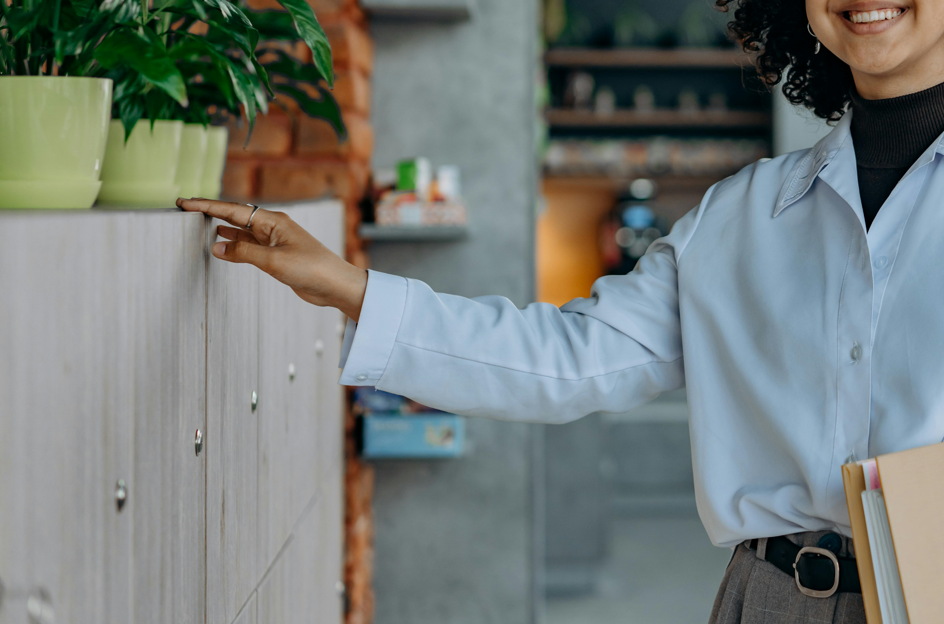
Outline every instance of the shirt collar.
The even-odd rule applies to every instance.
[[[851,142],[851,126],[852,112],[847,112],[840,120],[834,129],[816,144],[796,163],[787,176],[774,208],[773,217],[777,217],[781,212],[804,196],[815,180],[840,152],[847,142]],[[938,153],[944,153],[944,133],[941,134],[915,162],[905,175],[909,174],[932,161]],[[853,150],[849,149],[853,160],[855,156]]]
[[[813,146],[794,166],[787,176],[774,208],[773,217],[777,217],[783,210],[797,201],[809,190],[815,179],[820,173],[833,159],[845,142],[850,139],[851,114],[847,113],[840,120],[833,130]]]

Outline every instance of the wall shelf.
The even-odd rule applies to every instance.
[[[639,48],[609,49],[603,50],[579,48],[561,48],[549,50],[545,55],[545,63],[551,67],[597,67],[620,68],[698,68],[731,69],[747,67],[751,65],[751,59],[746,53],[735,49],[699,48],[681,48],[673,49]]]
[[[374,21],[391,22],[459,22],[471,19],[473,11],[472,0],[362,0],[361,5]]]
[[[378,226],[374,224],[362,224],[359,229],[360,236],[363,240],[401,242],[428,242],[461,240],[468,236],[468,226]]]
[[[675,192],[683,192],[704,193],[711,185],[736,172],[720,173],[713,175],[663,175],[642,173],[635,175],[580,173],[569,174],[561,172],[545,171],[543,177],[545,185],[561,189],[577,189],[589,191],[607,190],[615,192],[623,190],[634,180],[641,178],[646,178],[655,181],[661,192],[667,190]]]
[[[584,128],[768,128],[771,122],[771,113],[760,111],[738,111],[734,110],[685,112],[668,109],[641,112],[629,109],[618,110],[609,115],[600,115],[590,111],[582,111],[563,109],[548,109],[545,113],[546,121],[553,127]]]

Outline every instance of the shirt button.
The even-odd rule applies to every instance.
[[[858,362],[862,355],[862,347],[855,343],[850,352],[850,355],[853,361],[854,362]]]
[[[875,267],[878,269],[883,269],[887,266],[888,262],[888,258],[884,255],[878,257],[875,261]]]
[[[368,374],[363,372],[358,374],[357,374],[355,378],[358,381],[366,381],[368,378]]]

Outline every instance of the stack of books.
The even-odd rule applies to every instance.
[[[944,444],[936,444],[845,465],[842,472],[867,620],[869,624],[927,624],[944,622]]]

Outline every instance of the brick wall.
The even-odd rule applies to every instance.
[[[250,142],[246,145],[246,129],[232,125],[223,192],[225,198],[240,201],[279,202],[330,196],[344,199],[346,207],[346,257],[355,265],[366,268],[368,259],[358,235],[360,216],[357,205],[368,184],[370,159],[373,149],[373,133],[370,122],[370,78],[373,67],[373,46],[368,33],[365,16],[354,0],[309,0],[325,30],[332,46],[336,78],[334,95],[342,111],[348,134],[347,140],[341,143],[327,122],[303,116],[291,101],[282,102],[286,110],[272,103],[268,116],[259,116]],[[373,489],[373,469],[356,457],[352,435],[353,419],[349,410],[346,416],[345,535],[345,579],[348,607],[345,624],[370,624],[373,619],[372,567],[373,547],[373,524],[371,504]],[[302,44],[287,47],[287,51],[308,62],[311,52]],[[280,8],[273,0],[249,0],[250,7],[261,10]]]
[[[280,202],[329,196],[344,199],[347,206],[347,260],[365,269],[368,260],[356,233],[360,218],[357,205],[368,184],[370,156],[373,150],[373,133],[370,122],[370,77],[373,67],[373,46],[368,33],[365,15],[354,0],[309,0],[325,30],[332,45],[336,78],[333,94],[342,110],[348,133],[347,141],[339,142],[330,125],[323,121],[305,117],[291,100],[283,99],[271,104],[269,115],[258,117],[250,142],[246,144],[247,129],[232,123],[227,165],[223,182],[224,198],[240,201]],[[302,44],[287,47],[287,51],[307,62],[311,62],[311,52]],[[279,9],[275,0],[248,0],[249,7],[260,10]]]

